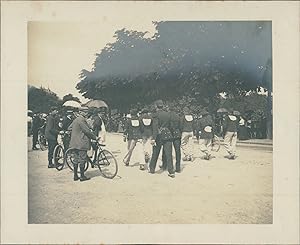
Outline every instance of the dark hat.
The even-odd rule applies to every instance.
[[[233,108],[229,108],[228,111],[228,113],[233,114]]]
[[[155,104],[156,104],[157,107],[162,108],[164,105],[162,100],[157,100]]]
[[[142,115],[144,113],[149,113],[149,109],[147,108],[143,108],[141,111]]]
[[[52,106],[49,111],[50,112],[54,112],[52,111],[57,110],[59,109],[55,106]]]
[[[242,115],[241,114],[239,111],[233,111],[233,115],[238,116]]]
[[[191,113],[191,111],[188,107],[184,107],[183,109],[183,113],[186,114]]]
[[[210,113],[206,110],[204,108],[201,112],[201,114],[202,116],[207,115]]]
[[[78,108],[80,110],[78,111],[83,111],[88,112],[89,110],[89,108],[84,106],[82,106]]]
[[[132,115],[136,115],[138,111],[136,110],[138,109],[130,109],[130,114]]]

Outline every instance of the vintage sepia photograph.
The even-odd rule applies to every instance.
[[[300,63],[299,2],[260,1],[1,1],[1,227],[0,244],[299,244],[299,128]]]
[[[154,20],[150,22],[141,22],[136,27],[116,22],[116,26],[97,23],[28,22],[28,218],[28,224],[131,224],[273,224],[272,168],[272,25],[271,21],[166,21]]]

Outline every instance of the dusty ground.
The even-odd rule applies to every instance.
[[[156,175],[151,175],[144,171],[140,171],[133,157],[131,167],[125,167],[122,163],[122,158],[125,154],[126,146],[120,135],[112,134],[107,136],[107,148],[114,152],[119,164],[119,174],[112,180],[103,178],[98,170],[89,168],[86,175],[92,177],[91,181],[81,182],[74,182],[72,172],[67,169],[60,171],[47,168],[47,151],[31,151],[31,139],[28,138],[28,167],[28,178],[29,188],[28,205],[29,209],[28,216],[28,223],[70,224],[75,223],[87,224],[100,223],[109,223],[154,224],[158,223],[175,224],[265,224],[272,223],[272,150],[267,147],[238,147],[238,157],[234,162],[224,158],[225,152],[223,147],[209,162],[199,158],[200,154],[195,150],[197,157],[194,162],[182,162],[183,171],[173,179],[169,178],[166,172],[162,172],[158,169]]]

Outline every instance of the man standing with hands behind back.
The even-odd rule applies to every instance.
[[[168,176],[174,178],[175,176],[172,155],[172,143],[173,137],[170,130],[171,126],[171,114],[164,109],[163,101],[159,100],[156,103],[157,112],[153,120],[153,138],[152,142],[153,146],[153,151],[149,167],[149,173],[154,174],[157,162],[160,152],[161,148],[163,148],[164,158],[169,173]]]

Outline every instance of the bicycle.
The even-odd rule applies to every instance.
[[[47,150],[48,146],[47,140],[45,134],[45,125],[43,125],[43,126],[39,128],[38,133],[38,142],[40,146],[40,149],[43,151]]]
[[[117,174],[118,170],[118,166],[117,161],[111,152],[106,149],[101,148],[106,145],[101,144],[98,141],[94,142],[95,149],[94,150],[93,156],[89,157],[88,155],[84,170],[86,172],[90,164],[93,169],[96,165],[98,168],[102,175],[106,178],[113,179]],[[70,148],[65,152],[64,157],[64,163],[66,163],[69,168],[73,171],[74,155],[74,151],[75,149]]]
[[[68,148],[68,146],[70,138],[70,132],[68,131],[63,131],[63,133],[59,134],[58,137],[58,145],[55,146],[53,153],[53,159],[55,167],[58,171],[62,170],[64,166],[65,154],[65,148]]]

